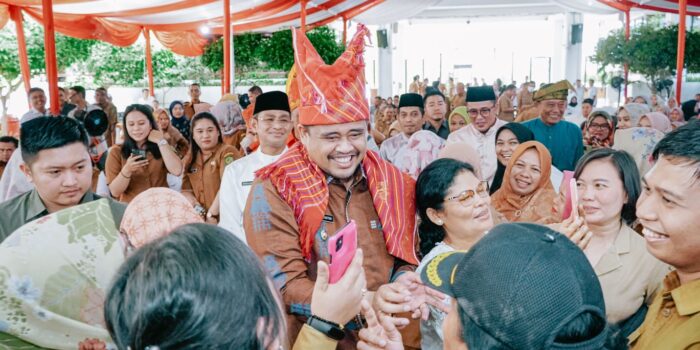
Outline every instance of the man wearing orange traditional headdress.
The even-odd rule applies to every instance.
[[[362,24],[342,55],[331,65],[326,65],[303,32],[293,29],[296,77],[299,100],[299,124],[296,128],[299,141],[274,163],[258,171],[244,211],[244,226],[247,242],[260,258],[282,295],[288,317],[290,343],[294,342],[303,322],[309,319],[320,321],[312,317],[310,305],[318,261],[328,262],[328,240],[350,220],[355,220],[357,227],[358,247],[363,250],[368,302],[380,298],[373,293],[381,286],[395,280],[402,282],[413,281],[415,266],[418,262],[415,250],[416,234],[414,181],[367,148],[369,109],[364,93],[365,87],[363,53],[368,29]],[[357,340],[356,324],[344,326],[344,337],[338,348],[355,348]]]

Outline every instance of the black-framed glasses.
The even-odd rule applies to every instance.
[[[475,203],[476,197],[477,195],[482,198],[485,198],[489,196],[489,185],[487,181],[481,181],[475,190],[469,189],[462,192],[454,196],[447,198],[446,201],[452,201],[456,200],[462,205],[466,207],[471,206]]]
[[[491,113],[494,107],[484,107],[480,109],[469,109],[468,111],[469,115],[473,118],[476,118],[479,114],[484,117],[488,117]]]
[[[610,128],[609,124],[590,124],[589,129],[595,129],[599,130],[610,129]]]

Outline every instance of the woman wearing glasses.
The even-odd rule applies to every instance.
[[[418,275],[432,258],[442,253],[458,250],[469,250],[489,230],[494,226],[494,219],[491,214],[488,184],[475,176],[471,165],[454,159],[446,158],[436,160],[423,170],[419,176],[416,185],[416,204],[420,217],[419,233],[420,237],[420,252],[423,258],[417,270]],[[443,349],[443,339],[442,326],[446,313],[431,305],[428,319],[421,322],[422,349]],[[450,306],[448,297],[446,305]]]
[[[551,155],[545,146],[536,141],[529,141],[519,145],[513,153],[506,168],[501,188],[493,194],[491,198],[495,209],[511,222],[531,222],[541,224],[549,224],[561,222],[561,215],[558,211],[557,199],[558,195],[555,190],[550,179],[551,169]]]
[[[584,135],[583,140],[585,152],[601,148],[609,148],[613,146],[614,130],[614,122],[612,117],[605,111],[593,111],[590,115],[584,128]]]

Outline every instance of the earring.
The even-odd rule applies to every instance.
[[[441,226],[443,225],[443,221],[441,220],[437,220],[436,223],[437,225]]]

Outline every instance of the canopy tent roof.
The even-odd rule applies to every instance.
[[[53,0],[54,22],[57,31],[70,36],[85,39],[97,39],[119,46],[128,46],[134,43],[144,29],[151,30],[163,46],[181,55],[192,56],[201,55],[208,39],[202,30],[216,34],[223,34],[223,0],[148,0]],[[262,1],[258,0],[231,1],[230,8],[234,33],[252,31],[269,32],[298,25],[302,10],[301,1],[279,0]],[[316,0],[306,2],[306,22],[309,27],[324,25],[340,18],[350,18],[384,2],[380,0]],[[41,0],[0,0],[0,28],[6,24],[13,10],[18,9],[42,23]]]
[[[629,8],[633,8],[669,13],[679,13],[679,0],[599,0],[600,2],[623,11]],[[696,16],[700,16],[700,0],[687,0],[687,15]]]

